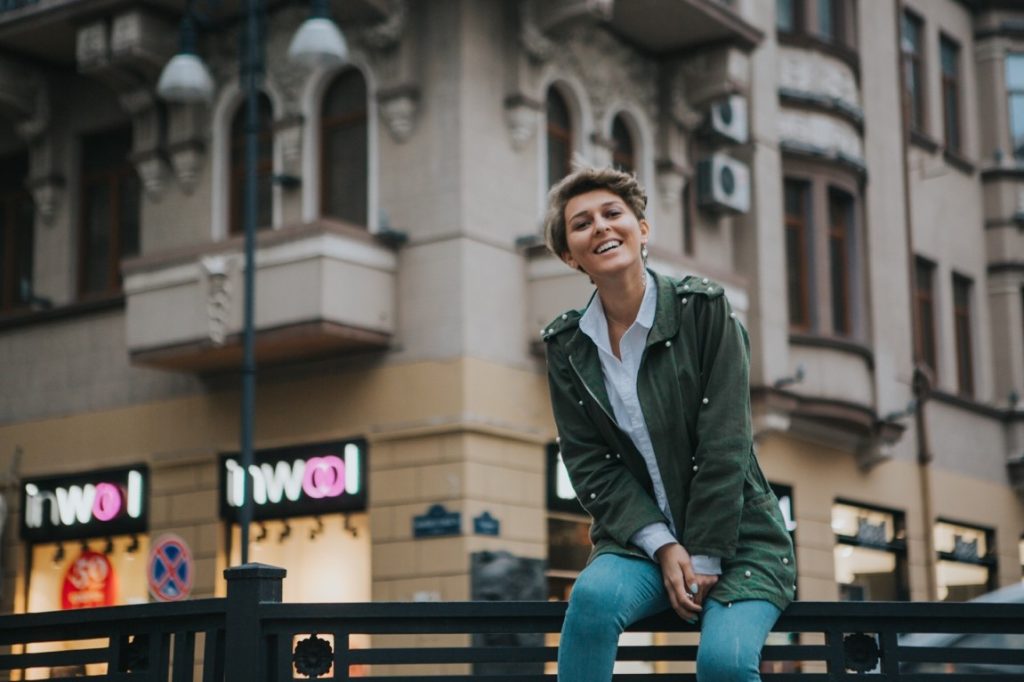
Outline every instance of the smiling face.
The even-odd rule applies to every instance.
[[[641,247],[647,241],[649,226],[646,220],[637,218],[621,197],[611,191],[600,189],[577,195],[568,201],[565,208],[566,240],[569,249],[562,254],[562,259],[571,267],[581,269],[593,279],[619,275],[632,269],[642,268]]]

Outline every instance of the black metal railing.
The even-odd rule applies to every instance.
[[[29,669],[46,669],[53,677],[91,675],[103,680],[179,682],[248,682],[311,679],[347,680],[365,676],[391,682],[434,680],[487,680],[491,682],[537,682],[555,679],[546,669],[556,660],[556,650],[549,637],[560,630],[566,604],[555,602],[518,602],[295,604],[281,603],[283,569],[252,564],[227,570],[228,598],[0,617],[0,677]],[[1024,674],[1024,604],[880,603],[799,602],[791,605],[775,627],[776,635],[763,650],[763,661],[777,672],[763,672],[765,682],[862,679],[901,682],[949,681],[1020,682]],[[616,675],[616,680],[692,680],[697,647],[696,629],[667,612],[634,625],[633,631],[660,633],[652,646],[620,646],[620,661],[652,661],[671,671]],[[997,644],[981,647],[919,646],[907,633],[942,633],[999,636]]]

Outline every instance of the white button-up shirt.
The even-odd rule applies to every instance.
[[[657,299],[657,286],[652,275],[647,271],[645,293],[636,319],[619,340],[620,359],[612,352],[605,313],[599,296],[595,295],[579,322],[579,329],[594,342],[598,349],[605,385],[614,415],[619,427],[627,434],[643,458],[652,481],[656,503],[665,516],[667,522],[652,523],[636,532],[629,541],[639,547],[654,560],[656,551],[664,545],[678,541],[665,489],[637,393],[637,379],[648,335],[654,322]],[[721,574],[720,558],[699,555],[691,557],[695,572],[703,574]]]

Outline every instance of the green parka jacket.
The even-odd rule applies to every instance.
[[[638,373],[637,391],[681,545],[691,554],[722,557],[722,574],[709,596],[721,602],[763,598],[784,610],[795,594],[795,552],[777,501],[754,456],[749,394],[749,343],[745,329],[732,312],[721,286],[708,280],[689,276],[680,282],[653,272],[657,287],[656,313]],[[572,310],[558,317],[541,333],[547,347],[550,392],[561,452],[575,491],[593,521],[590,534],[594,546],[590,559],[607,552],[649,558],[628,540],[638,530],[654,522],[666,521],[654,498],[653,485],[642,456],[625,433],[617,426],[605,387],[597,346],[577,326],[583,311]]]

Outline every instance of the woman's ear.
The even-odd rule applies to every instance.
[[[642,242],[646,243],[650,230],[650,226],[646,218],[639,220],[639,226],[642,239]]]
[[[568,266],[574,269],[580,269],[577,263],[568,250],[567,250],[562,253],[561,258]]]

